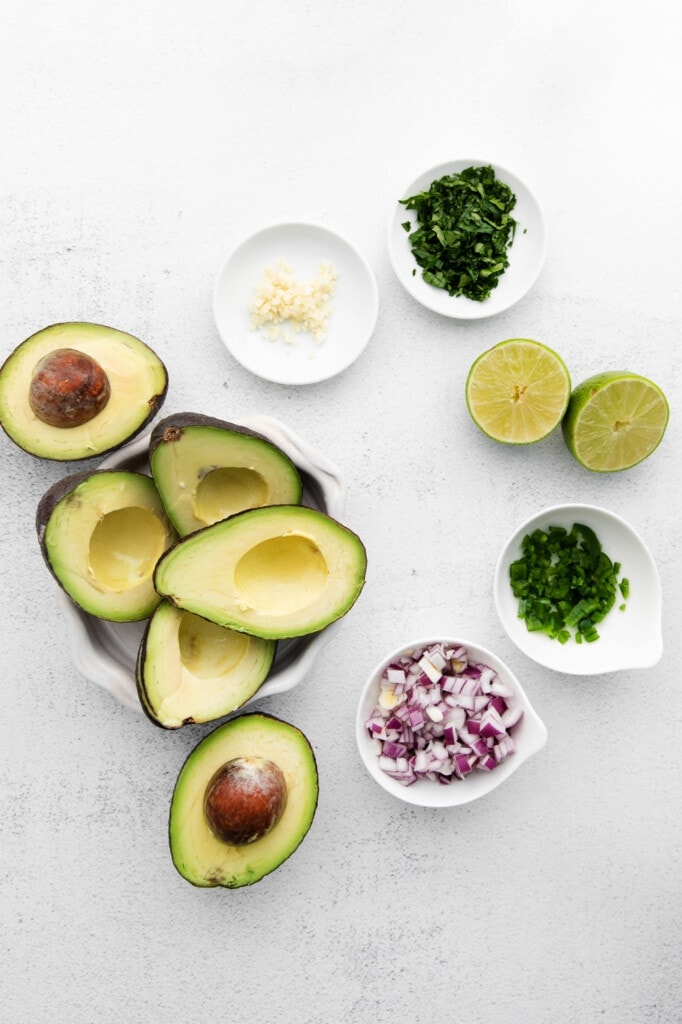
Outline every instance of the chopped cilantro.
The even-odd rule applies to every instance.
[[[409,233],[409,243],[417,263],[421,268],[424,281],[455,296],[461,295],[479,302],[489,297],[509,263],[507,252],[514,239],[516,221],[510,214],[516,203],[516,197],[509,186],[497,178],[491,166],[469,168],[443,177],[431,183],[427,190],[400,201],[406,208],[416,211],[417,225],[413,231],[409,220],[401,225]]]

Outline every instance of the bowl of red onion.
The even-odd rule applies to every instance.
[[[356,737],[360,755],[370,775],[388,792],[407,803],[430,807],[460,806],[490,793],[547,743],[547,731],[511,669],[489,650],[469,641],[441,637],[416,640],[393,651],[374,668],[363,689],[356,716]]]

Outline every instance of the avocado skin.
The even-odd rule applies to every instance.
[[[155,425],[150,436],[149,447],[150,458],[159,444],[163,442],[167,443],[177,439],[171,436],[165,437],[167,431],[176,431],[180,433],[187,427],[198,426],[227,430],[264,441],[270,445],[274,445],[265,435],[246,427],[214,417],[192,412],[182,412],[165,417]]]
[[[160,729],[165,731],[169,728],[160,723],[149,707],[144,687],[142,683],[142,667],[147,654],[147,645],[150,622],[148,621],[145,627],[143,635],[138,650],[135,669],[135,682],[140,706],[147,719]],[[193,724],[193,719],[188,719],[181,724]]]
[[[169,842],[172,861],[179,874],[192,885],[199,888],[220,887],[231,889],[251,886],[273,872],[292,856],[310,830],[317,809],[319,798],[319,775],[315,755],[309,740],[299,728],[273,715],[263,712],[237,715],[219,726],[206,736],[188,755],[178,775],[171,801],[169,821]],[[201,761],[203,752],[207,747],[222,736],[229,735],[231,731],[247,729],[252,725],[256,730],[261,723],[270,730],[280,727],[305,750],[309,764],[309,786],[313,797],[306,806],[303,821],[298,823],[299,830],[286,849],[276,856],[265,868],[255,872],[240,865],[241,874],[197,877],[191,873],[182,852],[182,834],[174,829],[174,813],[181,790],[195,763]],[[207,785],[213,774],[212,770],[203,777],[196,771],[195,785]],[[212,834],[203,814],[203,798],[199,802],[207,837]],[[269,835],[275,835],[287,820],[286,813]],[[253,847],[267,842],[267,836]],[[233,756],[229,750],[224,762]],[[186,819],[182,820],[191,833]],[[231,848],[226,844],[227,857]],[[240,850],[250,851],[249,846]]]
[[[130,335],[139,346],[153,356],[162,374],[162,386],[146,400],[147,412],[135,428],[124,437],[115,440],[109,445],[102,446],[95,451],[88,451],[82,454],[44,454],[33,451],[19,440],[4,419],[0,415],[0,427],[19,449],[37,459],[55,461],[70,461],[75,462],[108,454],[116,450],[139,435],[157,415],[166,400],[169,384],[169,377],[167,368],[156,352],[138,338]],[[26,349],[37,339],[46,333],[55,330],[86,326],[99,331],[109,331],[123,334],[127,333],[103,324],[61,321],[49,325],[35,332],[18,345],[7,357],[0,367],[0,379],[5,374],[6,370],[19,352]],[[91,422],[96,423],[96,418]]]

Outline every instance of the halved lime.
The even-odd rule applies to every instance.
[[[486,435],[499,442],[518,445],[534,443],[548,436],[559,424],[566,410],[571,392],[571,385],[569,373],[562,359],[550,348],[536,341],[527,339],[509,339],[499,343],[479,356],[471,366],[466,383],[466,400],[469,411],[475,423]]]
[[[649,456],[659,444],[665,432],[669,417],[668,402],[660,387],[645,377],[625,371],[607,371],[588,378],[573,390],[562,426],[563,436],[570,452],[585,468],[597,472],[613,472],[630,468]]]

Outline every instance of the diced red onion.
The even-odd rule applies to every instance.
[[[493,707],[487,707],[482,714],[480,730],[479,735],[484,738],[503,736],[506,732],[500,715]]]
[[[518,706],[513,707],[509,707],[502,713],[502,720],[506,730],[508,731],[514,727],[519,722],[523,715],[523,709]]]
[[[473,764],[473,760],[470,756],[460,753],[456,753],[453,758],[455,766],[456,772],[461,776],[468,774],[472,771]]]
[[[387,757],[393,759],[397,759],[401,757],[404,757],[407,752],[407,748],[404,744],[394,741],[385,741],[383,745],[383,754]]]
[[[495,709],[500,715],[503,715],[507,708],[507,704],[506,699],[500,696],[491,696],[489,701],[490,707]]]
[[[497,766],[498,762],[492,754],[489,753],[479,759],[476,765],[477,768],[484,771],[492,771]]]
[[[523,708],[513,703],[514,690],[498,678],[496,671],[487,665],[469,662],[468,653],[464,647],[451,648],[439,643],[413,650],[388,666],[380,681],[380,695],[376,706],[366,721],[366,726],[377,752],[380,769],[403,785],[408,786],[421,778],[444,784],[464,779],[475,770],[490,772],[514,753],[516,749],[512,731],[523,717]]]
[[[480,685],[481,691],[485,693],[490,692],[490,688],[495,676],[495,672],[490,667],[486,666],[481,672],[480,679]]]

